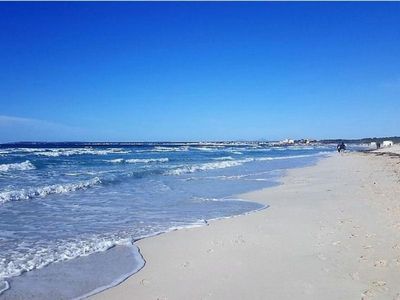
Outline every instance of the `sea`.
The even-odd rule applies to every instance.
[[[80,143],[32,143],[0,145],[0,299],[81,299],[119,283],[142,268],[146,264],[135,241],[177,229],[207,225],[208,220],[225,218],[249,213],[269,207],[258,203],[247,201],[236,196],[246,192],[276,185],[288,169],[310,165],[335,151],[335,145],[307,145],[287,146],[258,142],[248,143]]]

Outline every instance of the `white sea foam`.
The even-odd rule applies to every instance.
[[[268,157],[248,158],[240,160],[224,160],[217,162],[211,163],[207,163],[196,165],[184,166],[180,166],[179,168],[171,170],[166,173],[169,175],[179,175],[187,173],[191,173],[199,171],[228,168],[229,167],[239,166],[245,163],[253,161],[263,161],[280,160],[302,158],[320,156],[331,152],[319,152],[314,154],[309,154],[289,156],[281,157]],[[228,179],[239,179],[248,175],[239,175],[237,176],[224,176]]]
[[[218,147],[214,146],[215,147],[191,147],[191,149],[195,150],[204,151],[211,152],[220,150],[221,149],[218,149],[222,147]]]
[[[122,158],[116,158],[118,159],[105,160],[106,162],[115,163],[120,163],[124,162],[124,159]]]
[[[232,167],[239,166],[247,162],[253,161],[252,157],[247,159],[239,160],[228,161],[224,161],[194,165],[186,166],[182,166],[176,169],[171,170],[166,173],[169,175],[179,175],[187,173],[192,173],[198,171],[203,171],[207,170],[220,169]]]
[[[104,251],[116,245],[131,245],[132,243],[131,239],[116,237],[106,238],[96,235],[83,240],[74,240],[60,241],[56,244],[49,247],[33,250],[19,255],[19,257],[14,257],[12,261],[5,259],[0,259],[0,280],[6,278],[17,276],[24,272],[41,268],[51,263],[68,260],[81,256],[87,256],[93,253]]]
[[[67,156],[78,155],[98,155],[117,154],[121,154],[130,153],[130,151],[125,150],[118,148],[101,149],[87,148],[70,148],[66,149],[62,148],[53,148],[51,149],[46,149],[46,151],[36,152],[33,154],[37,155],[51,157]]]
[[[0,203],[4,203],[10,201],[26,200],[37,197],[44,197],[48,195],[55,194],[61,194],[66,193],[73,192],[77,190],[83,190],[96,185],[99,185],[101,182],[100,178],[96,177],[93,179],[76,183],[60,184],[51,185],[38,188],[23,189],[19,190],[6,191],[0,192]]]
[[[146,163],[163,162],[167,162],[170,160],[167,158],[158,158],[140,159],[130,159],[116,158],[118,159],[106,160],[107,162],[116,163]]]
[[[205,220],[199,220],[190,224],[186,224],[181,226],[172,226],[159,231],[156,231],[137,236],[133,240],[131,235],[104,237],[99,235],[87,236],[86,235],[85,240],[75,239],[60,241],[50,246],[22,253],[17,257],[13,257],[12,261],[4,258],[0,260],[0,281],[5,278],[17,276],[25,272],[45,267],[51,263],[68,260],[82,256],[87,256],[94,253],[105,251],[116,245],[132,246],[132,243],[136,240],[145,238],[167,232],[178,230],[184,228],[200,227],[207,224]]]
[[[263,161],[278,160],[293,159],[300,158],[311,157],[320,156],[328,153],[330,152],[317,152],[319,153],[311,154],[298,155],[288,156],[270,157],[261,157],[255,159],[258,161]]]
[[[223,157],[213,158],[213,160],[234,160],[234,158],[230,156],[227,156]]]
[[[155,158],[153,159],[126,159],[125,161],[128,163],[145,163],[162,162],[167,162],[170,160],[167,158]]]
[[[231,151],[227,151],[233,154],[241,155],[244,153],[236,150],[229,150]]]
[[[157,146],[152,150],[149,151],[162,152],[182,152],[189,151],[189,146],[173,147]]]
[[[36,169],[36,167],[28,160],[25,161],[21,163],[2,164],[0,164],[0,172],[4,172],[16,170],[29,170]]]
[[[196,177],[191,177],[184,180],[198,180],[209,179],[230,180],[236,180],[241,179],[251,181],[271,181],[272,177],[264,179],[265,178],[247,178],[249,177],[260,176],[264,176],[268,174],[272,176],[277,176],[282,173],[282,169],[274,169],[276,170],[271,170],[252,173],[237,175],[220,175],[216,176]]]
[[[37,152],[46,151],[46,149],[42,148],[6,148],[8,149],[4,149],[0,150],[0,154],[6,154],[23,153],[28,153]]]

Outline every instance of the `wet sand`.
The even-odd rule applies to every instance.
[[[400,157],[395,155],[380,155],[375,152],[336,154],[320,161],[314,166],[291,170],[282,179],[282,185],[241,195],[242,198],[270,205],[267,209],[242,216],[209,222],[209,226],[180,230],[141,240],[137,244],[147,263],[143,269],[119,285],[92,297],[94,299],[400,299]]]

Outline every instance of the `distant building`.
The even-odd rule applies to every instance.
[[[293,139],[287,139],[280,141],[279,144],[287,145],[288,144],[294,144],[295,143]]]
[[[385,140],[384,142],[383,140],[382,146],[385,147],[389,147],[393,146],[393,141],[389,140]]]

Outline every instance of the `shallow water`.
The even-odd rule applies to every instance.
[[[187,146],[146,145],[123,147],[6,148],[0,149],[0,281],[5,280],[10,283],[11,288],[3,293],[0,298],[30,298],[43,299],[43,295],[50,295],[54,298],[65,299],[74,298],[102,286],[108,285],[128,272],[121,265],[133,271],[142,261],[136,256],[124,256],[127,261],[104,264],[104,256],[117,257],[112,253],[126,247],[113,247],[118,244],[131,247],[135,240],[177,228],[204,225],[205,220],[236,215],[263,208],[260,204],[231,198],[237,194],[274,185],[279,177],[289,168],[311,164],[335,149],[328,146],[306,147],[274,147],[254,145],[237,146],[227,145]],[[90,269],[77,269],[78,256],[82,264],[95,267],[104,266],[99,280],[91,281]],[[69,279],[68,288],[62,280],[66,275]],[[86,282],[84,291],[79,283]],[[48,284],[50,277],[52,284]]]
[[[116,246],[107,251],[95,253],[91,255],[49,265],[48,267],[25,273],[23,275],[10,279],[9,282],[12,288],[3,294],[2,299],[39,299],[46,300],[57,299],[61,300],[68,299],[78,299],[79,297],[88,295],[93,291],[93,287],[105,287],[117,284],[125,279],[130,275],[139,270],[144,264],[139,253],[137,248],[133,246]]]

